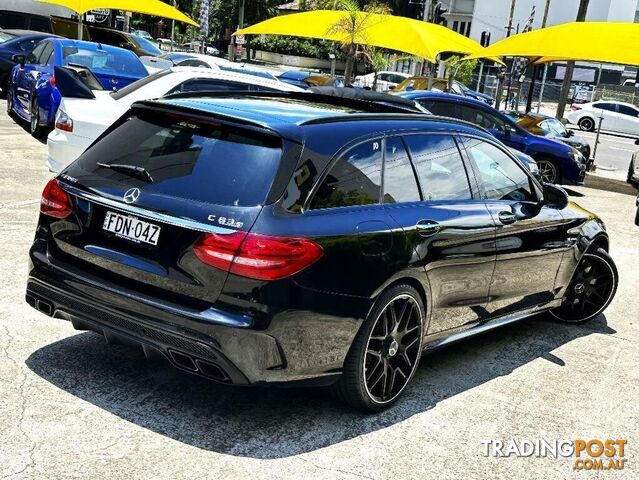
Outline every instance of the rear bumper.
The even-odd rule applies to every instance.
[[[196,316],[191,312],[180,313],[175,305],[148,301],[65,263],[54,260],[38,247],[37,241],[30,254],[31,262],[26,294],[27,303],[46,315],[69,321],[79,330],[91,330],[103,335],[108,342],[128,343],[140,346],[147,356],[158,352],[177,368],[224,383],[239,385],[266,383],[305,382],[316,384],[331,384],[340,376],[345,357],[361,322],[356,319],[330,316],[299,310],[287,310],[274,312],[267,328],[259,330],[236,315],[217,310],[215,315]]]
[[[47,163],[47,167],[55,173],[59,173],[82,154],[90,144],[91,140],[61,131],[53,130],[49,135],[47,139],[48,154]]]

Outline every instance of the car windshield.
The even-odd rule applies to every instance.
[[[14,38],[16,38],[16,36],[6,32],[1,32],[0,30],[0,43],[3,43]]]
[[[158,56],[162,54],[162,52],[155,43],[146,38],[139,35],[131,35],[134,41],[141,47],[150,55]]]
[[[81,47],[69,46],[63,46],[63,65],[67,66],[71,64],[83,66],[97,72],[124,74],[140,76],[146,76],[147,72],[140,60],[131,52],[125,51],[113,50],[89,49]]]
[[[560,121],[554,118],[550,118],[541,123],[541,125],[544,130],[548,131],[553,134],[558,135],[565,136],[566,130],[564,124]]]
[[[105,164],[147,171],[152,181],[139,179],[136,187],[155,195],[182,199],[194,202],[239,207],[256,206],[264,203],[279,167],[282,149],[281,138],[259,134],[242,129],[211,123],[197,123],[191,120],[159,115],[155,112],[142,112],[137,115],[133,114],[119,122],[112,131],[84,153],[75,164],[77,168],[125,185],[135,184],[136,180],[119,168],[104,168]]]

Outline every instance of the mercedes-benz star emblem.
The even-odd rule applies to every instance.
[[[136,202],[140,195],[140,191],[139,188],[132,188],[128,190],[124,194],[123,198],[124,202],[129,204],[132,203]]]

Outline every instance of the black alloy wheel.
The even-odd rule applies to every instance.
[[[589,117],[582,117],[578,122],[578,124],[579,128],[583,131],[593,131],[595,125],[594,120]]]
[[[397,285],[381,295],[367,320],[358,333],[345,362],[342,378],[333,388],[342,400],[356,408],[370,412],[380,411],[393,404],[408,384],[415,372],[421,358],[425,311],[419,294],[413,287],[406,285]]]
[[[556,184],[559,180],[559,169],[557,165],[551,160],[542,158],[536,160],[539,170],[539,174],[541,179],[543,183],[549,183]]]
[[[593,252],[584,254],[573,276],[562,305],[550,313],[561,321],[572,323],[584,322],[597,316],[610,304],[616,292],[618,281],[618,274],[614,262],[605,250],[600,248]]]
[[[12,95],[10,91],[7,91],[6,100],[6,104],[7,114],[11,117],[13,117],[14,113],[13,112],[13,99]]]

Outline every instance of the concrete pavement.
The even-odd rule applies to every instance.
[[[53,478],[131,479],[181,478],[264,479],[477,479],[488,478],[535,479],[638,478],[639,406],[639,308],[636,301],[639,288],[637,229],[633,226],[634,196],[574,187],[577,202],[601,215],[611,232],[611,252],[619,267],[620,287],[612,306],[596,320],[580,326],[560,325],[542,315],[425,356],[412,384],[400,402],[387,412],[368,416],[352,412],[331,399],[323,390],[230,389],[175,371],[163,362],[145,362],[142,353],[120,346],[108,346],[96,334],[75,332],[70,324],[46,317],[25,305],[24,295],[27,255],[37,219],[39,194],[50,175],[44,167],[46,148],[0,112],[0,302],[0,474],[0,478],[32,479]],[[540,439],[615,438],[627,440],[625,470],[598,473],[573,471],[574,458],[484,458],[482,440]]]

